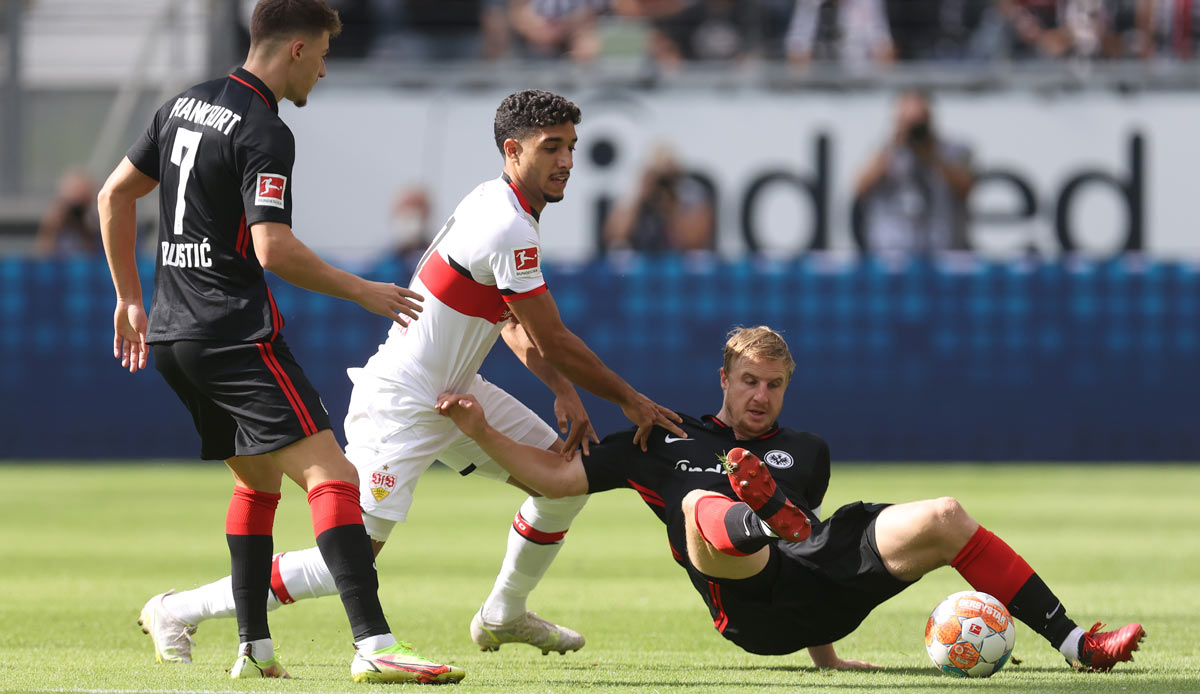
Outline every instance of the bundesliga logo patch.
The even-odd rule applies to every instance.
[[[532,247],[518,248],[513,249],[515,268],[515,278],[525,278],[536,277],[540,275],[539,260],[539,249],[536,245]]]
[[[285,205],[284,200],[284,192],[287,182],[287,177],[282,175],[265,173],[258,173],[255,201],[255,206],[269,206],[283,209]]]

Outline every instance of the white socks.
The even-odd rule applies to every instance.
[[[355,642],[355,647],[358,652],[364,655],[369,655],[381,649],[388,647],[398,642],[390,632],[385,634],[371,636]]]
[[[1060,653],[1070,661],[1074,662],[1079,659],[1079,653],[1081,640],[1085,632],[1078,626],[1072,630],[1063,642],[1059,647]]]
[[[278,575],[282,580],[282,586],[276,585],[274,579],[276,572],[273,567],[272,591],[268,596],[268,610],[275,610],[282,604],[281,599],[290,602],[310,598],[337,594],[336,585],[316,546],[302,551],[284,553],[276,556]],[[163,601],[164,607],[178,618],[191,625],[196,625],[207,619],[236,616],[230,577],[226,577],[195,589],[166,596]]]
[[[273,642],[271,638],[265,638],[249,642],[243,642],[239,644],[238,649],[239,655],[245,653],[248,645],[250,649],[249,654],[256,662],[261,664],[273,660],[274,656]]]
[[[562,547],[563,536],[587,501],[586,495],[556,499],[530,497],[523,503],[509,533],[505,557],[491,593],[486,600],[481,610],[484,621],[494,624],[506,624],[526,613],[526,600],[531,591],[536,587]]]

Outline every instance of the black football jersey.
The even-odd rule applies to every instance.
[[[126,155],[137,169],[159,182],[160,220],[153,301],[149,317],[148,342],[164,342],[182,339],[249,342],[275,338],[284,324],[254,251],[250,226],[259,222],[278,222],[291,226],[292,196],[291,178],[295,152],[294,136],[280,118],[273,93],[256,76],[240,68],[226,77],[200,84],[167,101],[156,113],[152,123]]]
[[[672,548],[678,558],[685,548],[682,500],[692,490],[701,489],[719,493],[737,500],[727,476],[716,456],[738,447],[745,448],[766,462],[776,483],[793,503],[809,512],[819,507],[827,490],[830,477],[829,447],[824,440],[813,434],[776,426],[758,439],[737,440],[732,429],[710,414],[700,420],[681,414],[687,438],[680,438],[660,428],[653,429],[646,453],[632,443],[634,428],[606,436],[599,445],[591,445],[589,455],[582,457],[590,493],[624,487],[633,488],[667,527]]]

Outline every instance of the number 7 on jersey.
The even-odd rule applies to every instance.
[[[183,233],[183,219],[185,211],[185,193],[200,142],[202,137],[202,133],[179,127],[176,132],[171,154],[171,162],[180,167],[173,228],[174,234],[179,235]]]

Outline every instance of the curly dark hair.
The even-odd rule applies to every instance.
[[[494,125],[495,142],[500,152],[504,153],[503,144],[508,138],[520,139],[541,128],[568,123],[578,124],[581,120],[581,112],[578,106],[560,95],[541,90],[531,89],[514,93],[504,99],[497,110]]]

